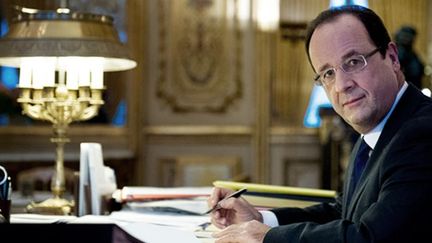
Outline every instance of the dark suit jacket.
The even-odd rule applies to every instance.
[[[432,242],[432,100],[424,95],[410,84],[389,118],[373,151],[357,188],[350,200],[344,197],[347,193],[350,186],[349,182],[353,167],[353,160],[359,146],[359,141],[355,146],[351,156],[343,191],[336,204],[321,204],[303,209],[293,208],[283,208],[273,210],[276,215],[281,226],[273,228],[266,234],[264,242],[345,242],[349,243],[364,242]]]

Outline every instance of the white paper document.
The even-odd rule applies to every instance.
[[[104,165],[103,158],[102,145],[99,143],[80,143],[80,177],[79,190],[78,211],[78,215],[81,216],[88,214],[100,215],[103,214],[102,207],[102,196],[112,194],[117,187],[115,179],[115,174],[112,169]]]
[[[149,223],[158,225],[162,225],[181,228],[191,230],[195,229],[210,222],[210,216],[199,216],[175,215],[171,214],[149,213],[139,213],[131,211],[119,211],[111,213],[110,217],[117,222],[138,223]]]
[[[200,198],[184,199],[180,199],[160,200],[140,202],[130,202],[125,204],[124,207],[129,209],[135,212],[150,213],[170,213],[182,215],[200,215],[208,210],[207,197],[198,197]]]
[[[43,224],[62,223],[68,223],[73,221],[77,219],[77,217],[76,216],[60,215],[53,215],[31,214],[23,213],[21,214],[11,214],[10,221],[10,223],[14,224],[15,223],[36,224]]]
[[[144,242],[149,243],[170,243],[174,242],[179,243],[200,243],[200,242],[193,232],[181,230],[176,228],[157,225],[153,224],[145,223],[133,223],[121,226],[119,226],[129,234],[134,237]]]
[[[203,242],[196,237],[196,225],[209,220],[199,220],[196,218],[181,218],[172,216],[170,217],[154,215],[149,215],[145,216],[142,214],[131,212],[118,212],[113,214],[105,216],[87,215],[79,218],[69,223],[91,224],[95,223],[99,224],[104,223],[110,223],[115,224],[121,228],[130,235],[143,242],[150,243],[169,243],[173,242],[186,243]]]

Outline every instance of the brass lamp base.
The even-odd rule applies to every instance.
[[[70,215],[72,212],[73,207],[74,209],[74,203],[73,201],[69,201],[65,199],[57,197],[53,197],[55,198],[50,198],[42,202],[38,203],[33,202],[26,207],[27,211],[27,212],[32,213],[44,214],[63,215]]]

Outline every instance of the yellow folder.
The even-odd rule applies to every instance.
[[[330,190],[318,189],[299,187],[280,186],[274,185],[251,183],[227,181],[214,181],[213,184],[216,187],[228,188],[230,189],[237,190],[243,188],[247,188],[248,190],[244,197],[250,201],[255,206],[271,207],[288,206],[307,206],[322,202],[333,202],[336,197],[336,191]]]

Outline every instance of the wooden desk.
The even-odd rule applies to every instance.
[[[0,224],[0,232],[2,232],[2,237],[10,240],[14,242],[32,242],[55,243],[59,242],[66,243],[87,242],[98,243],[142,243],[142,242],[129,235],[121,228],[114,224]]]

